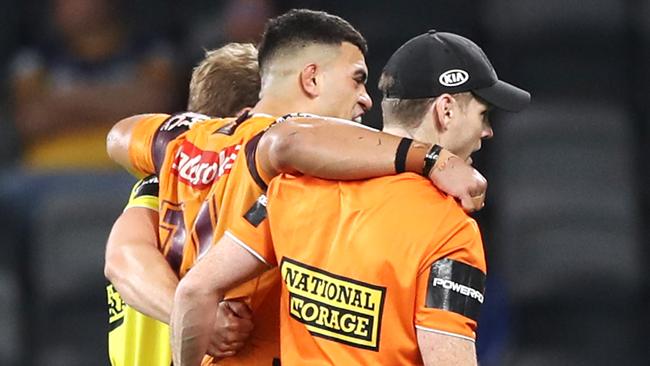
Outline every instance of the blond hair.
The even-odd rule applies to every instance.
[[[259,99],[260,84],[259,69],[257,59],[257,49],[251,43],[230,43],[220,48],[206,52],[205,58],[194,68],[190,84],[188,110],[208,115],[225,117],[234,116],[245,107],[253,107]]]

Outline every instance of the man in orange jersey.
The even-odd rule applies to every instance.
[[[271,22],[260,49],[260,65],[262,73],[262,98],[250,114],[237,119],[210,120],[195,124],[191,115],[175,116],[161,126],[157,116],[137,116],[123,121],[113,130],[109,139],[109,152],[126,167],[143,173],[158,172],[161,183],[161,210],[161,241],[164,253],[173,268],[182,276],[193,263],[223,232],[235,212],[245,213],[263,191],[264,182],[281,170],[297,171],[335,178],[348,174],[348,179],[395,173],[394,157],[399,138],[345,123],[316,118],[293,124],[297,130],[324,130],[318,127],[330,126],[331,130],[314,146],[302,145],[306,153],[299,155],[297,165],[287,164],[289,158],[275,159],[271,157],[282,155],[284,149],[272,150],[285,145],[270,143],[271,152],[260,161],[256,160],[256,146],[263,132],[276,118],[259,112],[280,115],[291,111],[300,110],[350,119],[360,116],[371,105],[364,86],[366,71],[363,55],[366,42],[343,20],[324,13],[298,10],[287,13]],[[249,346],[224,363],[267,364],[271,348],[277,353],[277,299],[265,296],[266,292],[279,290],[273,273],[249,283],[232,293],[229,297],[246,299],[254,312],[255,329]],[[464,182],[464,191],[471,202],[471,191],[484,192],[484,181],[467,165],[438,175],[451,177],[446,184],[455,187],[458,179]],[[403,168],[420,171],[426,145],[413,144],[412,148],[404,150],[409,159],[405,159]],[[348,136],[356,132],[361,140],[323,157],[319,152],[338,143],[337,134]],[[190,129],[176,138],[171,133],[180,126]],[[207,200],[200,199],[206,190],[211,190]],[[200,319],[210,323],[210,316]],[[163,196],[179,196],[166,200]],[[377,146],[378,137],[384,146]]]
[[[476,365],[474,341],[478,315],[483,296],[486,266],[480,233],[475,221],[466,215],[456,201],[431,185],[420,176],[409,173],[399,175],[352,182],[328,181],[306,176],[297,177],[284,174],[272,181],[268,191],[268,220],[251,221],[247,216],[232,222],[227,234],[178,285],[172,317],[172,347],[176,366],[193,365],[177,356],[196,346],[201,353],[204,340],[182,338],[177,335],[206,335],[184,329],[195,324],[183,318],[211,307],[221,299],[225,290],[272,267],[279,267],[283,283],[281,306],[281,352],[283,365],[324,364],[380,364]],[[430,31],[412,39],[395,52],[384,69],[380,83],[384,96],[383,102],[385,130],[404,137],[405,144],[410,144],[410,135],[434,145],[425,157],[424,173],[456,163],[442,146],[463,159],[470,159],[470,155],[481,147],[481,140],[492,137],[493,132],[486,115],[490,106],[512,111],[522,110],[531,99],[528,93],[500,80],[482,50],[470,40],[454,34]],[[270,231],[273,242],[267,240]]]
[[[107,287],[109,318],[108,350],[111,366],[168,366],[172,363],[168,326],[174,291],[178,282],[178,278],[163,255],[158,243],[158,179],[154,174],[139,181],[134,187],[126,207],[115,223],[107,242],[105,272],[107,279],[111,282]],[[251,107],[257,102],[260,85],[256,48],[251,44],[232,43],[206,53],[204,60],[193,70],[189,91],[188,109],[201,114],[229,116],[239,114],[245,107]],[[244,319],[235,318],[230,306],[237,308],[238,303],[225,303],[220,304],[222,323],[217,326],[232,328],[244,334],[253,326]],[[228,355],[222,351],[219,334],[224,331],[219,328],[208,353],[218,356]]]

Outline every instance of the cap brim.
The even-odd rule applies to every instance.
[[[513,112],[518,112],[522,110],[530,103],[531,97],[529,92],[502,81],[500,79],[490,87],[472,90],[474,93],[490,104],[500,109]]]

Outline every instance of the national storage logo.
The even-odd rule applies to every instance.
[[[386,288],[362,282],[324,271],[284,257],[281,264],[281,274],[289,293],[289,312],[292,318],[304,324],[312,335],[321,337],[357,347],[377,351],[379,347],[381,324]]]

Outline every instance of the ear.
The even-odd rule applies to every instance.
[[[317,81],[317,77],[319,70],[318,66],[312,63],[306,65],[302,70],[300,74],[300,82],[302,90],[306,93],[309,97],[314,98],[320,95],[319,83]]]
[[[454,116],[455,111],[453,107],[456,100],[449,94],[446,93],[439,96],[433,106],[434,110],[434,114],[437,118],[437,127],[442,131],[447,130]]]

